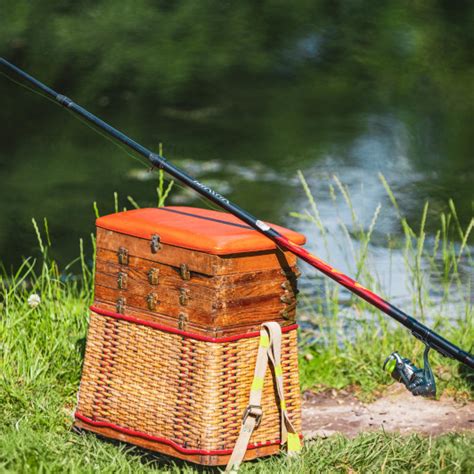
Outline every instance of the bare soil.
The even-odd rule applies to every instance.
[[[434,400],[413,396],[402,387],[397,384],[391,386],[383,396],[374,402],[370,403],[362,403],[352,394],[344,391],[340,392],[333,390],[320,393],[305,392],[302,412],[303,424],[303,433],[305,438],[324,437],[339,433],[349,437],[353,437],[362,432],[373,431],[382,429],[388,432],[397,432],[403,434],[415,433],[427,435],[438,435],[450,432],[474,431],[474,401],[461,403],[447,397],[443,397],[439,400]]]

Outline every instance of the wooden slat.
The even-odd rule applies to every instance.
[[[106,230],[101,228],[97,228],[97,248],[108,250],[116,253],[120,247],[125,247],[131,256],[138,256],[156,262],[178,267],[183,263],[187,264],[192,271],[212,276],[280,268],[289,269],[296,264],[296,257],[289,252],[284,252],[278,249],[273,251],[258,252],[234,255],[219,256],[173,246],[162,244],[160,249],[156,254],[151,251],[150,241]]]
[[[261,322],[257,321],[252,321],[245,324],[230,324],[223,326],[214,326],[212,327],[200,325],[190,321],[186,326],[186,331],[204,335],[211,337],[221,337],[229,335],[250,333],[260,330]],[[179,323],[178,318],[158,312],[153,312],[128,306],[126,309],[126,314],[133,317],[147,321],[159,323],[170,327],[179,329]],[[295,318],[295,309],[293,308],[290,312],[291,317],[287,320],[279,316],[271,320],[277,321],[283,327],[294,324]],[[105,301],[95,300],[94,306],[109,311],[116,312],[116,307],[114,303]]]
[[[280,299],[279,295],[267,295],[251,297],[233,301],[211,300],[198,300],[192,297],[188,306],[180,306],[178,298],[178,294],[174,295],[169,293],[165,295],[156,292],[157,301],[155,310],[150,312],[159,312],[178,319],[183,312],[188,317],[188,321],[205,326],[218,326],[232,324],[246,325],[253,323],[273,320],[279,317],[279,313],[287,307]],[[116,303],[120,297],[126,299],[125,307],[141,310],[149,310],[147,299],[148,292],[140,292],[110,288],[96,284],[95,289],[95,301]],[[125,308],[124,313],[129,311]],[[172,303],[175,297],[176,302]]]
[[[246,298],[271,295],[278,298],[285,293],[285,282],[290,282],[290,290],[294,284],[279,272],[274,270],[266,272],[255,272],[244,274],[237,274],[237,279],[229,276],[196,279],[193,274],[190,280],[184,280],[174,272],[174,268],[159,264],[151,266],[144,265],[138,268],[131,265],[125,266],[98,259],[96,263],[96,284],[111,288],[119,288],[119,275],[126,276],[127,291],[143,295],[154,292],[165,298],[171,298],[173,302],[177,302],[178,295],[182,289],[186,290],[190,299],[190,305],[200,301],[212,301],[215,308],[221,308],[225,306],[237,304],[233,302]],[[153,267],[158,274],[158,284],[149,284],[148,274]]]
[[[190,462],[210,466],[219,466],[226,465],[230,458],[229,454],[221,455],[213,455],[191,454],[184,453],[167,444],[161,442],[145,439],[141,437],[123,433],[108,427],[100,427],[92,425],[82,420],[76,419],[74,424],[77,428],[95,433],[106,438],[112,439],[138,446],[147,450],[156,451],[162,454],[170,456]],[[244,459],[246,461],[279,453],[281,445],[275,444],[274,445],[264,446],[248,449],[245,454]]]

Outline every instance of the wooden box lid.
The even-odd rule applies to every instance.
[[[160,242],[166,244],[216,255],[227,255],[272,250],[277,247],[271,240],[230,214],[211,210],[189,207],[168,206],[170,207],[137,209],[104,216],[97,219],[96,224],[100,228],[140,238],[149,239],[155,234],[159,234]],[[275,225],[269,224],[274,228],[296,244],[303,245],[306,240],[303,235],[288,229]]]

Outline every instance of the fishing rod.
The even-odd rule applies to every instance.
[[[434,349],[444,356],[458,360],[472,369],[474,368],[474,359],[473,355],[461,349],[398,308],[298,245],[294,243],[264,222],[254,216],[171,163],[164,157],[148,149],[94,115],[64,95],[58,93],[13,64],[0,57],[0,64],[33,85],[59,104],[83,118],[144,157],[155,167],[163,170],[176,179],[235,216],[276,243],[277,246],[294,254],[321,272],[377,308],[410,330],[414,336],[425,344],[425,369],[419,369],[407,359],[395,352],[388,357],[384,366],[396,380],[402,381],[413,394],[434,395],[435,386],[427,356],[430,349]]]

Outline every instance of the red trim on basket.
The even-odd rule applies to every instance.
[[[78,419],[93,426],[110,428],[123,433],[141,438],[166,444],[172,447],[178,451],[185,454],[217,455],[225,455],[233,453],[233,449],[207,450],[186,448],[169,439],[155,436],[145,433],[120,426],[109,422],[93,420],[77,412],[73,415]],[[273,441],[266,441],[268,442],[249,444],[246,449],[258,448],[259,447],[280,444],[280,440]]]
[[[147,326],[167,332],[183,336],[202,341],[208,342],[221,343],[234,341],[246,338],[256,337],[260,335],[260,331],[256,331],[252,332],[217,338],[189,332],[145,320],[99,308],[91,305],[90,310],[97,314],[110,317],[142,325]],[[293,324],[293,325],[282,327],[282,332],[285,333],[298,328],[298,324]]]

